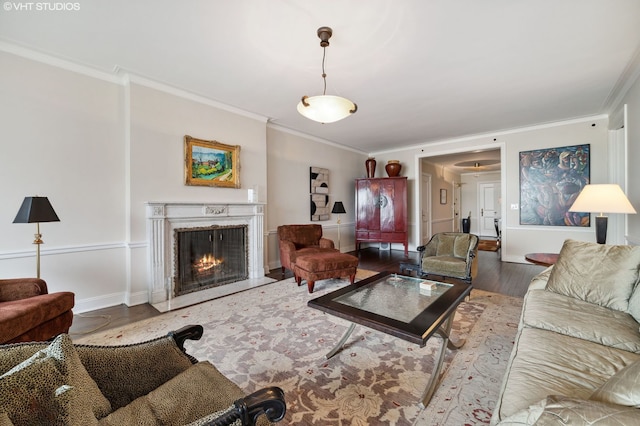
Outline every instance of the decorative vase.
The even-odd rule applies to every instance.
[[[400,160],[389,160],[386,166],[385,165],[385,169],[389,177],[395,177],[399,175],[402,167],[399,161]]]
[[[368,178],[374,178],[375,176],[375,171],[377,162],[376,162],[375,158],[371,157],[365,161],[365,164]]]

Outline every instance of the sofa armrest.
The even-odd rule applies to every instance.
[[[333,240],[326,238],[322,237],[321,239],[320,237],[319,244],[320,248],[335,249],[335,245],[333,241]]]
[[[284,397],[284,392],[278,387],[270,387],[261,389],[243,398],[236,400],[232,408],[219,417],[203,424],[207,426],[224,426],[233,424],[235,421],[240,420],[243,426],[251,426],[255,425],[259,417],[264,414],[267,418],[269,422],[275,423],[283,419],[286,412],[286,405]]]
[[[44,280],[36,278],[16,278],[12,279],[4,279],[0,280],[0,302],[10,301],[23,299],[48,293],[46,282]]]

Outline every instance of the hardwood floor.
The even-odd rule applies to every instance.
[[[478,275],[473,281],[474,288],[522,298],[532,277],[546,268],[537,265],[502,262],[497,252],[480,251],[478,256],[479,266]],[[75,314],[70,333],[74,336],[80,336],[121,326],[161,314],[149,304],[128,307],[124,304],[82,314]],[[400,262],[418,263],[418,252],[409,252],[409,259],[405,258],[403,250],[380,250],[373,248],[362,249],[359,253],[353,252],[349,253],[359,257],[359,268],[376,271],[386,271],[399,272]],[[291,277],[292,273],[288,270],[283,274],[279,268],[271,271],[267,276],[279,280]]]

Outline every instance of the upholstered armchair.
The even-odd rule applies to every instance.
[[[207,425],[264,426],[282,420],[287,410],[282,389],[275,387],[262,388],[248,395],[208,361],[200,361],[185,352],[185,340],[199,340],[204,333],[201,325],[190,325],[162,337],[133,344],[111,346],[74,344],[68,334],[61,334],[50,342],[29,342],[0,346],[0,387],[1,401],[0,424],[20,425],[25,424],[114,425],[148,425],[155,424],[201,426]]]
[[[306,224],[304,225],[282,225],[277,228],[279,242],[280,260],[282,267],[282,273],[287,269],[293,272],[293,265],[297,256],[304,254],[309,254],[322,252],[337,251],[333,241],[323,237],[322,225],[313,224]]]
[[[477,274],[477,254],[479,238],[475,234],[464,233],[447,232],[435,234],[426,245],[416,248],[420,252],[419,271],[419,276],[426,277],[430,275],[445,277],[455,278],[471,284],[472,280]]]
[[[74,293],[68,292],[58,292],[49,294],[45,280],[33,278],[0,279],[0,344],[31,341],[41,341],[48,340],[59,334],[68,332],[73,320]]]

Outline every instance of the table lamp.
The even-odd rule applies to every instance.
[[[343,202],[337,201],[336,201],[333,206],[331,213],[340,215],[341,214],[345,214],[346,212],[345,208],[344,207]],[[340,216],[338,216],[337,225],[338,223],[338,250],[340,251]]]
[[[596,239],[598,244],[605,244],[607,231],[607,217],[602,213],[614,213],[633,214],[637,213],[618,184],[589,184],[584,187],[575,201],[568,211],[573,212],[578,212],[601,213],[596,218]]]
[[[60,221],[57,215],[47,197],[36,197],[25,197],[23,202],[13,222],[14,223],[37,223],[37,231],[33,244],[36,244],[37,278],[40,278],[40,245],[43,244],[42,235],[39,229],[39,222],[55,222]]]

